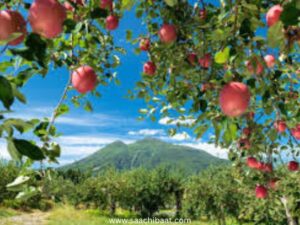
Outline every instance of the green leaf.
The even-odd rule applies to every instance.
[[[208,105],[206,100],[201,99],[199,103],[201,111],[204,112],[205,112],[207,108],[207,104]]]
[[[194,132],[196,134],[196,138],[198,139],[202,137],[205,132],[206,132],[209,127],[208,125],[203,125],[198,127],[197,127]]]
[[[31,186],[27,188],[26,187],[25,191],[18,193],[18,195],[16,197],[17,200],[26,201],[39,193],[38,189],[34,187]]]
[[[129,41],[132,39],[132,31],[131,30],[127,30],[126,33],[126,40]]]
[[[13,159],[17,161],[20,161],[21,159],[21,155],[15,147],[15,146],[12,140],[10,139],[8,139],[7,142],[7,149],[9,153],[12,158]]]
[[[18,177],[11,183],[6,186],[8,190],[13,191],[18,191],[22,190],[24,186],[30,179],[30,177],[26,176],[20,176]]]
[[[231,48],[227,47],[221,51],[217,52],[215,55],[215,62],[219,64],[223,64],[227,62],[230,56],[230,49]]]
[[[93,108],[90,102],[88,101],[87,101],[84,107],[84,109],[88,112],[92,112],[93,110]]]
[[[171,7],[173,7],[178,4],[178,0],[164,0],[167,5]]]
[[[25,121],[21,119],[9,119],[4,122],[4,125],[8,126],[12,126],[16,129],[21,133],[27,132],[29,130],[33,128],[35,124],[34,123]]]
[[[93,19],[102,18],[106,18],[108,15],[108,11],[104,9],[102,9],[98,7],[99,8],[95,8],[91,13],[91,18]]]
[[[122,3],[121,8],[124,10],[129,10],[134,6],[135,2],[135,0],[122,0]]]
[[[285,26],[298,25],[298,24],[300,21],[300,10],[299,5],[297,8],[297,4],[300,5],[300,4],[299,0],[295,0],[293,1],[288,3],[283,6],[283,8],[284,8],[280,18],[283,23]]]
[[[281,48],[283,47],[285,43],[285,39],[283,29],[283,25],[281,21],[279,21],[268,29],[267,39],[268,43],[269,46],[273,48]]]
[[[13,143],[18,152],[22,155],[26,156],[31,159],[36,160],[41,160],[45,159],[45,157],[43,151],[37,146],[26,140],[20,139],[13,139]]]
[[[10,83],[5,77],[1,76],[0,77],[0,100],[1,100],[3,104],[6,109],[10,109],[10,106],[13,104],[14,100],[13,91],[12,87]]]
[[[61,104],[58,108],[56,112],[55,117],[56,118],[69,112],[69,106],[65,104]]]

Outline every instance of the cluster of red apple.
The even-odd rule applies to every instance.
[[[250,89],[244,83],[232,81],[225,85],[220,92],[219,101],[222,112],[227,116],[232,117],[237,117],[242,115],[247,111],[251,97]],[[247,69],[251,74],[260,75],[264,72],[264,67],[272,68],[276,65],[276,60],[274,56],[269,54],[261,59],[256,56],[253,57],[245,63]],[[161,43],[170,44],[176,41],[177,37],[176,26],[169,24],[164,24],[158,32]],[[272,26],[278,22],[283,9],[280,5],[274,5],[267,13],[266,18],[268,27]],[[258,162],[254,157],[249,157],[247,160],[247,165],[251,168],[259,170],[266,173],[269,173],[273,171],[273,167],[271,163]],[[243,138],[240,139],[239,144],[240,148],[246,150],[251,148],[249,137],[250,133],[251,133],[249,128],[245,128],[243,131]],[[212,65],[212,58],[210,53],[206,53],[204,56],[198,59],[198,63],[202,68],[207,69]],[[157,67],[154,62],[149,61],[144,64],[144,74],[151,76],[155,75]],[[268,188],[262,185],[258,185],[256,188],[256,194],[257,198],[264,198],[267,196]],[[140,50],[149,52],[151,43],[149,38],[143,38],[140,42]],[[279,132],[283,132],[286,128],[285,121],[276,121],[274,126]],[[197,57],[196,53],[193,52],[188,54],[187,59],[192,66],[196,65]],[[300,139],[300,124],[295,128],[291,129],[291,133],[295,138]],[[297,162],[291,161],[288,165],[288,169],[291,171],[297,171],[299,166]],[[268,182],[268,187],[275,189],[277,179],[273,179]],[[203,89],[204,91],[208,89],[213,88],[213,84],[208,83],[203,85]],[[200,18],[205,19],[207,14],[205,10],[200,10]],[[252,113],[252,118],[254,117],[254,113]]]
[[[235,117],[240,116],[245,113],[248,108],[250,101],[251,95],[249,90],[247,86],[240,82],[230,82],[222,88],[219,100],[221,108],[224,114],[231,117]],[[246,162],[248,167],[254,169],[267,173],[271,173],[273,171],[273,167],[271,163],[266,163],[258,161],[255,157],[248,157]],[[283,9],[280,5],[274,5],[268,12],[266,16],[267,24],[269,27],[272,26],[278,22]],[[258,75],[262,74],[264,70],[264,66],[261,62],[257,57],[253,57],[252,60],[246,61],[246,67],[250,73]],[[255,191],[257,198],[266,198],[268,194],[268,188],[275,189],[278,179],[274,178],[267,183],[269,184],[265,186],[263,185],[257,185]],[[250,128],[244,128],[242,134],[243,132],[243,138],[240,139],[239,143],[239,147],[244,150],[250,149],[251,147],[249,136],[251,132]],[[274,127],[279,133],[284,132],[287,128],[286,123],[282,120],[278,120],[274,122]],[[266,55],[264,58],[265,63],[268,68],[271,68],[275,66],[276,60],[273,55]],[[299,171],[299,163],[295,161],[290,161],[287,166],[289,171]],[[291,129],[291,133],[296,139],[300,140],[300,124]]]
[[[67,1],[62,5],[56,0],[35,0],[32,4],[29,10],[29,15],[28,19],[33,32],[38,34],[45,38],[50,39],[58,37],[63,31],[63,24],[67,17],[67,11],[75,12],[75,8]],[[26,22],[22,15],[19,12],[11,10],[0,10],[0,41],[8,41],[8,45],[14,46],[21,44],[24,40],[27,33]],[[85,93],[94,89],[97,83],[97,77],[95,72],[90,66],[82,66],[72,73],[72,83],[75,89],[81,93]],[[113,30],[117,28],[119,24],[119,18],[111,13],[105,20],[106,30]],[[101,0],[99,8],[113,11],[113,0]],[[84,7],[84,0],[72,0],[76,5]],[[17,37],[13,36],[17,33]]]

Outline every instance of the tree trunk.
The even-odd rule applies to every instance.
[[[288,224],[289,225],[299,225],[299,222],[298,217],[294,217],[292,216],[290,211],[288,207],[288,202],[287,197],[284,196],[280,199],[281,201],[284,206],[287,218]]]
[[[116,207],[116,202],[113,200],[112,199],[110,206],[110,215],[115,215]]]
[[[175,217],[178,218],[180,218],[182,209],[182,194],[181,192],[177,192],[176,194],[175,192],[176,204],[176,213]]]

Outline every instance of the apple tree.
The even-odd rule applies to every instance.
[[[278,176],[278,167],[283,164],[284,168],[299,179],[299,166],[298,162],[300,133],[299,82],[299,53],[300,31],[299,23],[300,7],[299,1],[293,0],[280,1],[246,0],[222,0],[218,5],[204,0],[191,2],[174,0],[154,1],[143,0],[136,3],[136,15],[147,25],[147,32],[131,39],[133,44],[140,42],[136,52],[146,52],[150,58],[143,66],[142,78],[136,85],[136,89],[130,93],[132,97],[145,99],[148,107],[140,110],[142,117],[165,118],[172,124],[177,123],[169,131],[171,135],[176,134],[177,130],[187,128],[193,130],[197,138],[210,135],[210,141],[216,145],[229,150],[228,156],[240,170],[242,177],[236,177],[241,181],[250,180],[253,196],[266,202],[270,191],[270,184],[284,183],[285,177]],[[276,192],[274,197],[281,201],[286,210],[288,223],[296,224],[298,220],[297,212],[299,205],[296,199],[287,192]],[[299,193],[299,185],[290,187]]]
[[[97,90],[98,86],[107,85],[113,80],[117,81],[115,73],[111,71],[120,64],[119,55],[126,53],[124,49],[114,45],[113,33],[118,28],[119,20],[122,15],[122,7],[121,3],[114,4],[110,1],[91,0],[86,2],[81,0],[72,1],[42,0],[29,1],[13,0],[5,0],[0,3],[0,42],[1,46],[0,77],[0,99],[1,103],[0,122],[0,136],[7,141],[7,148],[12,158],[20,162],[24,165],[19,178],[9,186],[13,190],[26,190],[19,196],[30,196],[30,193],[35,193],[44,190],[29,185],[31,179],[46,176],[44,169],[39,172],[28,169],[35,161],[46,162],[56,162],[61,153],[60,146],[54,141],[58,134],[55,124],[56,119],[70,110],[71,102],[76,107],[82,107],[88,111],[93,110],[87,96],[100,97],[101,93]],[[64,69],[70,71],[64,88],[56,106],[49,118],[34,118],[30,120],[11,117],[9,113],[15,111],[15,102],[27,103],[26,97],[22,92],[22,88],[35,76],[47,77],[53,70]],[[22,135],[26,132],[30,132],[31,139],[29,140]]]

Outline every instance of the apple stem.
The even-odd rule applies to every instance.
[[[235,10],[235,18],[234,23],[233,34],[235,35],[237,31],[238,19],[239,10],[240,0],[238,0],[236,1]]]
[[[67,93],[69,89],[69,87],[71,83],[71,71],[69,77],[69,78],[67,83],[60,98],[58,103],[53,112],[49,123],[48,129],[47,131],[49,132],[55,121],[59,107],[60,107],[66,97]]]

